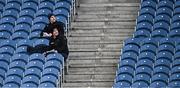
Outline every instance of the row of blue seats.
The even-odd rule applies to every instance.
[[[59,75],[60,74],[62,73],[63,59],[62,55],[55,53],[48,54],[46,58],[45,57],[43,54],[36,53],[29,56],[26,54],[16,54],[12,56],[12,57],[6,54],[0,54],[0,64],[1,62],[0,71],[0,78],[2,79],[0,85],[3,85],[3,83],[5,87],[10,84],[15,84],[11,87],[20,87],[20,85],[22,86],[26,84],[29,84],[30,86],[28,87],[36,87],[41,84],[50,82],[51,86],[52,87],[56,87],[57,80],[60,80]],[[6,59],[10,58],[10,60],[9,61]],[[30,85],[31,83],[32,85]],[[17,79],[14,79],[15,78]],[[39,82],[40,81],[42,82]],[[35,85],[37,86],[34,86]]]

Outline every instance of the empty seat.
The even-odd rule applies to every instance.
[[[11,62],[9,68],[10,69],[15,69],[13,68],[17,69],[20,69],[24,71],[25,71],[25,66],[26,64],[24,62],[20,61],[13,61],[15,62]]]
[[[180,59],[180,52],[176,52],[174,56],[174,60],[179,59]]]
[[[157,29],[159,30],[154,30],[151,34],[152,38],[159,38],[160,39],[168,36],[168,32],[167,31],[162,29]]]
[[[43,54],[37,53],[33,53],[35,54],[31,54],[29,58],[29,61],[39,61],[43,63],[45,63],[45,56]]]
[[[7,0],[7,3],[17,3],[21,5],[22,5],[22,0]]]
[[[149,14],[145,14],[143,15],[139,15],[139,17],[137,19],[137,24],[143,22],[149,22],[152,26],[153,24],[153,16]]]
[[[178,66],[174,67],[171,69],[171,74],[176,74],[180,73],[180,67]]]
[[[40,61],[30,61],[26,66],[27,69],[34,68],[36,68],[42,71],[43,69],[43,63]]]
[[[134,83],[139,82],[144,82],[144,83],[149,85],[150,83],[150,76],[146,74],[138,74],[136,75],[135,75],[134,79]]]
[[[153,62],[151,60],[147,59],[141,59],[140,61],[139,59],[136,65],[136,67],[145,66],[146,66],[152,69],[153,71]]]
[[[158,4],[158,8],[162,8],[166,7],[172,10],[173,10],[173,2],[170,2],[173,0],[169,1],[171,0],[161,0]]]
[[[16,25],[14,29],[14,32],[22,31],[27,33],[28,34],[29,34],[31,29],[30,26],[31,25],[25,24],[18,24],[20,25]]]
[[[14,26],[15,24],[16,19],[15,19],[12,17],[4,17],[0,19],[0,24],[8,24]]]
[[[0,61],[0,65],[1,63],[0,68],[0,69],[4,70],[6,73],[8,69],[8,64],[6,62]]]
[[[170,25],[170,19],[171,19],[168,15],[164,14],[160,14],[162,15],[157,15],[155,18],[155,23],[160,22],[165,22]]]
[[[56,61],[52,60],[54,61],[47,61],[44,65],[44,69],[49,68],[54,68],[58,70],[60,73],[60,69],[62,69],[62,67],[60,63],[61,62]]]
[[[45,82],[47,83],[42,83],[37,87],[43,88],[48,87],[52,88],[56,88],[53,83]]]
[[[36,42],[40,37],[40,33],[42,32],[38,31],[33,31],[35,32],[31,32],[29,36],[29,38],[30,40]]]
[[[57,9],[53,11],[53,14],[56,16],[62,16],[66,18],[66,20],[69,20],[69,12],[65,9]]]
[[[31,83],[36,85],[37,87],[39,84],[39,78],[33,75],[27,75],[29,76],[25,76],[22,81],[23,84],[27,83]]]
[[[8,84],[4,84],[2,88],[11,88],[11,87],[15,88],[19,88],[19,84],[13,83],[6,83]]]
[[[0,54],[7,54],[12,56],[14,53],[14,48],[7,46],[0,48]]]
[[[29,55],[25,54],[14,54],[11,58],[11,62],[17,61],[21,61],[25,63],[26,65],[28,62]]]
[[[0,43],[0,47],[7,47],[5,46],[12,47],[15,51],[16,47],[16,43],[14,41],[10,40],[4,40]]]
[[[123,53],[128,52],[133,52],[137,54],[138,56],[139,52],[139,47],[135,45],[127,45],[123,47],[122,51]]]
[[[137,62],[137,54],[133,52],[125,52],[127,53],[123,53],[121,56],[121,60],[131,59],[132,60],[136,62]]]
[[[154,53],[150,52],[144,52],[140,53],[140,55],[138,56],[138,60],[141,60],[146,59],[144,60],[148,59],[146,60],[153,62],[155,61],[155,57]]]
[[[35,0],[23,0],[24,3],[31,2],[35,3],[37,6],[39,3],[39,1]]]
[[[171,63],[173,59],[171,58],[173,58],[173,54],[167,51],[162,51],[158,53],[157,52],[156,60],[161,59],[165,59],[170,61]]]
[[[64,58],[61,54],[57,53],[51,53],[47,55],[46,61],[50,61],[55,60],[59,62],[63,65],[64,63],[63,64]]]
[[[58,72],[60,71],[54,68],[47,68],[43,70],[42,75],[42,76],[51,75],[57,78],[58,80],[60,76],[60,74],[58,74],[62,72]]]
[[[179,29],[175,29],[175,30],[170,31],[169,35],[171,38],[175,38],[179,39],[180,35],[180,30]]]
[[[16,43],[23,39],[28,39],[28,34],[27,33],[22,31],[18,31],[18,32],[13,33],[12,37],[12,41],[13,39]]]
[[[174,11],[173,15],[179,15],[180,13],[180,8],[178,7],[179,8],[175,8]]]
[[[55,86],[53,87],[57,87],[56,82],[57,84],[57,78],[53,76],[49,75],[45,76],[44,75],[41,79],[41,84],[44,83],[51,83]]]
[[[33,83],[23,83],[23,85],[22,83],[20,88],[37,88],[37,85]]]
[[[141,39],[146,38],[150,37],[150,32],[146,30],[142,29],[143,30],[139,30],[135,32],[133,36],[135,37],[133,38],[143,38]]]
[[[118,70],[118,73],[117,74],[119,75],[123,74],[127,74],[133,77],[134,75],[134,69],[128,66],[123,66],[122,68],[121,66]]]
[[[6,74],[6,77],[12,76],[16,76],[21,78],[22,80],[23,76],[23,70],[19,69],[9,69]]]
[[[168,24],[165,22],[158,22],[156,23],[155,23],[153,27],[153,31],[158,30],[165,30],[167,34],[169,31],[169,24]]]
[[[49,19],[48,18],[43,16],[38,16],[40,17],[36,17],[33,22],[34,25],[40,23],[45,24],[45,25],[49,23]]]
[[[132,78],[133,80],[132,76],[131,76],[127,74],[121,74],[117,76],[116,79],[116,83],[121,82],[125,82],[129,84],[132,84]]]
[[[21,5],[17,3],[10,3],[6,4],[5,8],[4,6],[5,10],[15,10],[19,12],[20,12],[20,9]]]
[[[42,39],[38,39],[35,41],[33,46],[39,46],[40,45],[49,46],[49,40],[45,38],[40,38]]]
[[[160,74],[156,74],[152,76],[152,83],[156,81],[165,82],[163,83],[168,84],[168,76],[164,74],[158,73]]]
[[[48,17],[48,14],[52,13],[52,11],[48,9],[41,9],[36,12],[36,17],[43,16]]]
[[[125,60],[121,60],[119,64],[120,64],[120,67],[127,66],[129,66],[135,69],[135,66],[136,62],[134,60],[130,59],[123,59]]]
[[[164,44],[162,45],[160,45],[158,49],[158,52],[167,51],[171,53],[173,56],[174,52],[174,47],[172,45]]]
[[[140,43],[141,39],[139,38],[129,38],[125,40],[124,43],[125,46],[130,44],[139,46],[140,48]]]
[[[19,88],[21,83],[21,78],[17,76],[10,76],[6,78],[4,82],[4,84],[14,83],[14,84],[18,85]]]
[[[17,47],[26,46],[33,46],[33,42],[27,39],[23,39],[21,40],[17,43]]]
[[[175,67],[178,66],[176,67],[180,66],[180,59],[175,59],[177,60],[173,60],[172,67]]]
[[[167,46],[167,44],[171,45],[175,47],[175,41],[173,39],[169,38],[164,38],[159,41],[159,45],[166,44]]]
[[[170,27],[171,32],[173,30],[179,29],[180,27],[180,22],[175,22],[171,24],[171,29]]]
[[[41,76],[41,70],[36,68],[28,68],[30,69],[26,69],[24,74],[25,78],[27,76],[31,76],[32,75],[38,77],[40,80]]]
[[[21,10],[19,14],[19,17],[29,17],[33,19],[34,19],[34,14],[36,13],[32,10],[23,9],[25,10]]]
[[[157,12],[156,15],[166,14],[167,15],[170,17],[172,17],[172,11],[173,13],[172,9],[171,9],[167,7],[160,7],[162,8],[158,8],[156,12]]]
[[[153,18],[155,17],[155,11],[156,13],[155,9],[154,9],[150,7],[148,7],[140,9],[139,14],[140,15],[147,14],[149,14],[154,17]]]
[[[39,11],[41,9],[48,9],[52,11],[53,11],[53,8],[54,4],[46,1],[47,2],[43,2],[39,4],[39,9],[38,7]]]
[[[151,83],[150,86],[150,87],[155,88],[162,88],[167,86],[166,83],[165,83],[161,81],[155,81]]]
[[[141,88],[148,87],[148,84],[142,81],[138,81],[132,84],[132,88]]]
[[[143,1],[141,4],[141,9],[146,7],[150,7],[154,9],[155,11],[156,9],[156,3],[153,1]]]
[[[12,36],[11,35],[9,32],[3,31],[1,32],[0,33],[0,39],[8,39]]]
[[[146,44],[142,46],[141,45],[140,52],[140,53],[145,52],[150,52],[154,53],[155,56],[156,54],[156,48],[157,50],[156,46],[150,44]]]
[[[34,24],[36,25],[32,25],[31,30],[31,32],[38,31],[42,31],[44,29],[45,25],[46,24]]]
[[[3,31],[7,32],[11,34],[13,33],[13,25],[9,24],[1,24],[0,27],[0,32],[4,32]]]
[[[27,54],[25,55],[29,54],[27,52],[27,47],[25,46],[20,46],[22,47],[18,47],[15,51],[15,54]]]
[[[159,59],[155,61],[155,67],[158,66],[165,66],[169,68],[170,69],[171,62],[167,59],[162,59],[164,58],[160,59]]]
[[[180,14],[176,14],[178,15],[174,15],[172,18],[172,23],[176,22],[180,22]]]
[[[169,76],[169,73],[170,69],[168,67],[164,66],[156,66],[156,68],[155,66],[153,71],[154,73],[153,72],[154,76],[156,74],[160,74],[158,73],[164,74],[168,76]]]
[[[25,2],[27,3],[23,3],[21,11],[22,10],[26,10],[24,9],[29,10],[27,9],[34,11],[34,14],[37,10],[37,4],[33,2]]]
[[[168,86],[168,87],[173,88],[178,88],[180,85],[180,81],[172,81],[174,82],[170,82]]]
[[[147,38],[143,39],[143,41],[141,42],[141,46],[148,44],[153,45],[157,47],[158,47],[158,43],[157,39],[153,38]]]
[[[21,17],[20,18],[19,17],[17,21],[17,25],[20,24],[28,24],[30,27],[32,24],[33,19],[29,17]]]
[[[68,10],[70,13],[71,7],[71,6],[68,2],[64,1],[59,1],[61,2],[57,2],[55,5],[55,9],[63,8],[64,9]]]
[[[6,78],[5,73],[6,75],[6,71],[4,69],[0,68],[0,86],[2,84],[4,83],[2,83],[5,78]]]
[[[0,61],[6,62],[8,65],[10,62],[10,60],[11,56],[7,54],[0,54]]]
[[[19,12],[15,10],[5,10],[2,15],[2,17],[12,17],[17,20],[18,14]]]
[[[141,30],[146,30],[150,32],[152,31],[152,25],[150,23],[146,22],[141,22],[143,23],[138,23],[136,27],[136,31]]]
[[[139,74],[146,74],[150,76],[151,77],[153,71],[152,70],[152,69],[147,66],[140,66],[136,68],[136,75]]]

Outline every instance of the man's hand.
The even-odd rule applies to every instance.
[[[47,34],[49,33],[43,33],[43,36],[46,37],[51,37],[52,35],[52,33]]]

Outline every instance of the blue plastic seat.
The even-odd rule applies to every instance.
[[[6,24],[4,25],[8,24],[14,26],[15,24],[16,19],[15,19],[12,17],[4,17],[0,19],[0,24]]]
[[[153,16],[149,14],[145,14],[143,15],[139,15],[137,19],[137,24],[143,22],[147,22],[151,24],[152,26],[153,24]]]
[[[123,59],[125,60],[121,60],[119,64],[120,64],[120,67],[127,66],[129,66],[135,69],[135,66],[136,62],[134,60],[130,59]]]
[[[61,54],[57,53],[51,53],[47,55],[46,60],[46,61],[50,61],[55,60],[59,62],[63,65],[64,58]]]
[[[175,52],[177,53],[180,52],[180,45],[177,45],[175,48]]]
[[[7,3],[17,3],[21,5],[22,5],[22,0],[7,0]]]
[[[0,68],[1,69],[7,72],[8,68],[8,64],[6,62],[0,61],[0,65],[1,63]]]
[[[164,14],[160,14],[162,15],[157,15],[155,18],[155,23],[160,22],[165,22],[170,25],[170,21],[171,19],[168,15]]]
[[[21,11],[22,10],[23,10],[27,9],[25,10],[29,9],[33,11],[34,11],[34,14],[37,10],[38,5],[36,3],[32,2],[25,2],[27,3],[23,3]]]
[[[180,1],[179,0],[175,0],[177,1],[174,3],[174,8],[176,8],[180,7]]]
[[[26,66],[27,69],[34,68],[36,68],[42,71],[43,71],[43,63],[40,61],[30,61]]]
[[[41,38],[39,39],[38,39],[35,41],[33,46],[37,46],[42,45],[49,46],[49,40],[45,38]]]
[[[22,47],[18,47],[15,51],[15,54],[27,54],[25,55],[29,54],[27,52],[27,46],[20,46]]]
[[[176,88],[178,88],[180,85],[180,80],[179,82],[180,76],[180,74],[178,73],[176,74],[174,74],[170,76],[170,78],[169,87]]]
[[[127,53],[123,53],[121,56],[121,60],[124,60],[129,59],[134,61],[137,62],[137,54],[133,52],[125,52]]]
[[[147,52],[149,51],[140,53],[139,57],[138,55],[138,60],[142,60],[144,59],[147,60],[145,59],[149,60],[154,63],[155,61],[155,54],[151,52]]]
[[[38,31],[42,31],[45,26],[45,24],[34,24],[36,25],[32,25],[31,30],[31,32]]]
[[[65,24],[65,26],[68,22],[68,20],[63,16],[59,15],[55,15],[58,22],[61,22]],[[66,30],[65,29],[65,31],[66,31]]]
[[[168,87],[172,88],[176,88],[180,87],[180,81],[172,81],[174,82],[170,82],[168,86]]]
[[[152,31],[152,25],[150,23],[146,22],[140,22],[142,23],[138,23],[136,27],[136,31],[141,30],[146,30],[150,32]]]
[[[57,9],[53,11],[53,14],[56,16],[62,16],[66,18],[66,20],[69,20],[69,12],[65,9]]]
[[[131,45],[136,45],[140,47],[140,43],[141,39],[139,38],[129,38],[125,40],[124,43],[125,46],[131,44],[129,45],[133,44]]]
[[[160,38],[158,39],[164,38],[168,36],[168,32],[166,30],[160,29],[156,29],[158,30],[154,30],[151,34],[151,37],[154,38]]]
[[[123,47],[122,51],[123,53],[128,52],[133,52],[137,54],[138,56],[139,52],[139,47],[135,45],[127,45]]]
[[[1,3],[4,7],[6,5],[6,1],[5,0],[1,0],[3,1],[0,1],[0,5]]]
[[[0,48],[0,54],[7,54],[12,56],[14,53],[14,48],[13,48],[9,46],[5,46],[5,47]]]
[[[17,20],[18,14],[19,12],[15,10],[5,10],[2,15],[2,17],[12,17]]]
[[[141,9],[140,8],[139,15],[150,14],[152,16],[153,16],[154,19],[156,10],[150,7],[146,7]]]
[[[168,84],[168,76],[164,74],[158,73],[160,74],[156,74],[152,76],[152,82],[159,81],[163,82],[167,84]]]
[[[41,9],[48,9],[52,11],[53,11],[53,8],[54,4],[50,2],[46,2],[48,1],[44,2],[41,2],[39,5],[39,9],[38,7],[39,11]]]
[[[179,8],[175,8],[174,11],[173,15],[179,15],[180,13],[180,8],[178,7]]]
[[[5,46],[12,47],[15,51],[16,47],[16,43],[12,40],[11,40],[5,39],[7,40],[4,40],[0,43],[0,47],[7,47]]]
[[[175,47],[175,41],[173,39],[169,38],[164,38],[159,41],[159,45],[166,44],[167,46],[167,44],[171,45]]]
[[[20,69],[24,71],[25,71],[25,66],[26,64],[24,62],[20,61],[13,61],[15,62],[11,62],[9,68],[10,69]]]
[[[156,46],[150,44],[146,44],[142,46],[141,45],[140,52],[140,53],[145,52],[150,52],[154,53],[155,56],[156,54],[156,48],[157,50]]]
[[[4,78],[0,77],[0,87],[4,86],[3,85],[3,79]]]
[[[34,19],[34,14],[36,13],[32,10],[24,9],[25,10],[21,10],[19,14],[19,17],[29,17],[33,19]]]
[[[63,8],[69,11],[70,13],[71,7],[71,6],[68,2],[64,1],[60,1],[62,2],[57,2],[55,5],[55,9]]]
[[[49,68],[54,68],[57,69],[60,73],[60,69],[62,69],[62,67],[60,63],[60,62],[54,60],[52,61],[47,61],[44,65],[44,69]]]
[[[127,74],[121,74],[117,76],[116,79],[116,83],[121,82],[125,82],[129,84],[132,84],[132,81],[133,77]]]
[[[55,86],[53,87],[57,87],[56,83],[57,85],[57,78],[53,76],[49,75],[45,75],[47,76],[43,76],[41,79],[41,84],[44,83],[51,83]]]
[[[48,87],[52,88],[56,88],[54,84],[53,83],[45,82],[46,83],[42,83],[37,87],[42,88],[47,88],[45,87],[49,88]]]
[[[180,22],[180,15],[178,13],[176,16],[175,14],[172,18],[172,23],[176,22]]]
[[[52,11],[48,9],[41,9],[36,12],[36,17],[43,16],[48,17],[48,14],[52,13]]]
[[[127,74],[133,77],[134,75],[134,69],[129,66],[121,66],[123,67],[119,67],[117,75],[123,74]]]
[[[151,77],[153,70],[147,66],[140,66],[136,68],[136,75],[139,74],[146,74],[150,76]]]
[[[19,69],[9,69],[6,74],[6,77],[12,76],[16,76],[21,78],[22,80],[23,76],[23,70]]]
[[[180,73],[180,66],[175,66],[177,67],[173,67],[171,70],[171,74],[176,74]]]
[[[170,69],[168,67],[164,66],[157,66],[155,67],[154,68],[153,73],[154,75],[157,74],[161,74],[159,73],[164,74],[168,76],[169,76]]]
[[[40,3],[46,2],[50,3],[54,5],[57,1],[51,0],[40,0]]]
[[[60,72],[58,72],[60,71],[55,68],[47,68],[43,70],[42,75],[42,76],[51,75],[57,78],[58,80],[59,78]]]
[[[36,85],[37,87],[39,84],[39,78],[33,75],[27,75],[29,76],[25,76],[22,81],[23,84],[27,83],[31,83]]]
[[[180,59],[180,52],[176,52],[174,56],[174,60],[179,59]]]
[[[5,10],[15,10],[19,12],[20,12],[20,9],[21,5],[17,3],[10,3],[6,4],[5,8],[4,6]]]
[[[43,63],[44,65],[45,61],[45,56],[43,54],[37,53],[33,53],[35,54],[31,54],[29,58],[29,61],[39,61]]]
[[[145,74],[138,74],[136,75],[135,75],[134,79],[134,83],[139,82],[144,82],[144,83],[149,85],[150,83],[150,79],[151,77],[149,75]]]
[[[13,31],[12,28],[13,30],[13,25],[9,24],[1,24],[0,27],[0,32],[4,32],[3,31],[10,33],[11,35]]]
[[[4,82],[4,84],[14,83],[14,84],[18,85],[19,88],[21,83],[21,78],[17,76],[10,76],[6,78]]]
[[[152,1],[143,1],[141,4],[141,9],[146,7],[150,7],[154,9],[155,11],[156,9],[156,2]]]
[[[145,29],[140,29],[142,30],[135,31],[134,36],[133,34],[134,38],[141,38],[141,39],[150,37],[150,35],[151,33]]]
[[[31,32],[29,36],[29,38],[30,40],[35,42],[40,39],[40,33],[42,32],[38,31],[33,31],[35,32]]]
[[[4,88],[13,88],[11,87],[15,88],[19,88],[19,85],[14,83],[9,83],[5,84],[1,87]]]
[[[174,54],[174,47],[172,45],[164,44],[162,45],[160,45],[158,49],[158,52],[165,51],[167,51],[173,54]]]
[[[38,86],[36,84],[32,83],[25,83],[21,84],[21,87],[19,88],[37,88]]]
[[[32,24],[33,19],[29,17],[21,17],[17,19],[17,25],[20,24],[28,24],[30,27]]]
[[[37,24],[41,23],[46,25],[47,24],[49,23],[49,19],[48,18],[43,16],[38,16],[40,17],[36,17],[33,22],[34,25]]]
[[[178,29],[176,29],[171,31],[170,30],[169,35],[171,38],[175,38],[179,39],[180,37],[180,30]]]
[[[173,30],[179,29],[180,27],[180,22],[175,22],[171,24],[171,29],[170,27],[171,32]]]
[[[23,0],[24,3],[31,2],[35,3],[37,6],[39,3],[39,1],[35,0]]]
[[[2,31],[1,33],[0,31],[0,39],[8,39],[12,36],[11,35],[10,33],[6,31]]]
[[[167,84],[161,81],[154,81],[156,82],[152,82],[150,85],[150,88],[163,88],[167,86]]]
[[[16,25],[14,29],[14,32],[22,31],[27,33],[28,35],[30,33],[31,27],[30,29],[31,26],[27,24],[18,24],[20,25]]]
[[[172,57],[173,59],[173,54],[167,51],[160,51],[162,52],[158,52],[156,56],[156,60],[161,59],[165,59],[170,61],[171,62],[173,61]]]
[[[6,62],[8,65],[10,62],[10,60],[11,56],[7,54],[0,54],[0,61]]]
[[[179,67],[180,65],[180,59],[175,59],[177,60],[173,60],[172,67],[177,67],[175,66]]]
[[[29,55],[25,54],[14,54],[11,58],[11,62],[17,61],[21,61],[25,63],[26,65],[28,62]]]
[[[40,80],[41,76],[41,70],[36,68],[28,68],[30,69],[26,69],[24,73],[25,78],[27,76],[31,76],[32,75],[38,77]]]
[[[173,0],[168,1],[170,0],[163,0],[158,3],[158,8],[162,8],[166,7],[172,10],[173,10],[173,2],[170,2]]]
[[[171,62],[169,60],[165,59],[161,58],[163,59],[160,59],[156,60],[154,65],[156,66],[154,67],[161,66],[165,66],[169,68],[170,70]]]
[[[0,67],[0,85],[2,83],[1,80],[2,81],[6,78],[5,73],[6,75],[6,71],[1,68]]]
[[[12,34],[12,41],[13,39],[16,43],[23,39],[28,39],[28,34],[27,33],[22,31],[19,31]]]
[[[131,87],[134,88],[143,88],[148,87],[148,84],[146,82],[142,81],[138,81],[134,83],[133,83]]]
[[[27,39],[24,39],[20,40],[17,44],[17,48],[23,46],[33,46],[33,41],[31,41]]]
[[[140,61],[139,59],[136,65],[136,69],[137,68],[141,66],[146,66],[152,69],[153,71],[153,62],[151,60],[147,59],[141,59]]]
[[[141,45],[142,46],[148,44],[153,45],[157,47],[158,47],[158,41],[154,38],[146,38],[142,40]]]
[[[158,22],[156,23],[155,23],[153,27],[153,31],[158,30],[165,30],[168,34],[169,30],[169,24],[168,24],[165,22]]]
[[[167,15],[170,17],[172,17],[172,11],[173,13],[172,9],[171,9],[167,7],[160,7],[162,8],[158,8],[156,12],[157,12],[156,15],[166,14]]]

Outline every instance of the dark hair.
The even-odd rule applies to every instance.
[[[50,17],[52,16],[56,16],[53,14],[48,14],[48,19],[52,18]]]

